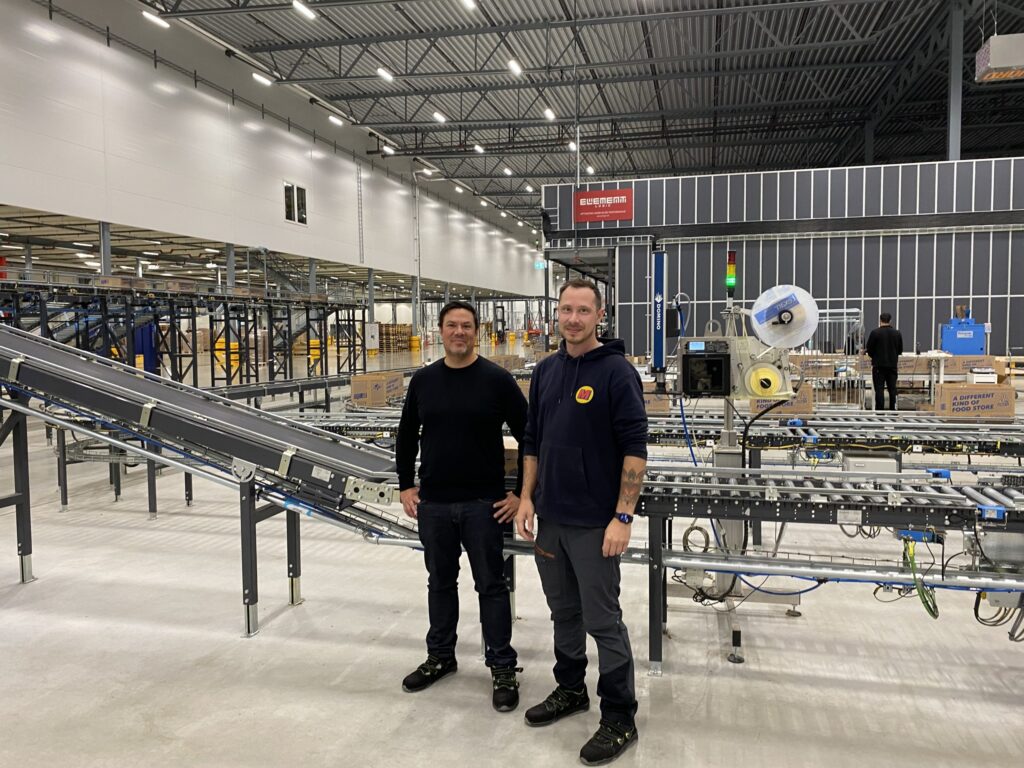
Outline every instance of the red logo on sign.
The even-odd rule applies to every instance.
[[[633,189],[627,188],[612,190],[590,191],[576,191],[574,201],[574,218],[576,223],[633,220]]]

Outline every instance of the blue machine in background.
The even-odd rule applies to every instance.
[[[952,318],[941,326],[941,350],[956,355],[984,355],[986,350],[986,324],[978,322],[970,316],[970,310],[963,307],[957,307],[957,316]]]

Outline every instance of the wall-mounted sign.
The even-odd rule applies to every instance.
[[[574,219],[576,223],[581,223],[611,221],[628,221],[633,219],[633,191],[630,187],[625,189],[593,191],[576,191],[574,199]]]

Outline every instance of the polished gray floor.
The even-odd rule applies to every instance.
[[[459,766],[463,765],[550,766],[575,764],[577,750],[597,724],[596,710],[544,729],[525,728],[520,712],[498,715],[489,706],[489,677],[480,660],[475,597],[465,569],[459,673],[423,694],[402,693],[399,680],[424,658],[425,578],[419,552],[372,546],[326,523],[303,522],[304,605],[287,608],[283,520],[260,524],[261,634],[242,639],[237,500],[228,490],[197,482],[195,506],[184,506],[181,474],[169,471],[159,478],[160,517],[148,520],[143,469],[130,469],[122,499],[113,504],[104,465],[73,465],[71,509],[59,512],[53,456],[37,426],[31,440],[36,583],[19,585],[13,510],[0,510],[0,766]],[[662,678],[647,675],[646,571],[624,567],[623,604],[637,659],[640,744],[618,764],[642,766],[902,766],[1021,766],[1024,756],[1024,647],[1009,643],[1004,630],[982,627],[971,617],[971,595],[940,593],[940,618],[933,622],[915,599],[882,606],[864,586],[830,585],[806,596],[801,618],[787,618],[781,607],[742,605],[746,664],[728,664],[726,617],[687,601],[672,601]],[[523,667],[523,707],[543,698],[551,688],[550,626],[532,563],[520,561],[515,640]],[[788,547],[894,553],[892,540],[850,543],[836,532],[796,529]],[[7,446],[0,450],[0,495],[9,492],[11,461]]]

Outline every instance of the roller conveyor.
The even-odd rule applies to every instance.
[[[827,524],[880,525],[914,528],[960,528],[977,522],[1009,531],[1024,531],[1024,493],[1018,488],[986,483],[959,484],[933,478],[929,472],[904,472],[899,474],[862,476],[849,472],[815,470],[810,476],[803,470],[702,468],[680,469],[679,464],[651,464],[640,506],[642,513],[675,516],[706,516],[734,519]]]
[[[924,453],[1024,457],[1024,423],[960,423],[941,420],[933,416],[865,411],[820,414],[808,419],[763,417],[752,426],[748,438],[748,449],[799,449],[877,451],[918,451]],[[400,413],[397,409],[380,409],[373,411],[352,411],[336,414],[303,414],[294,418],[335,433],[355,437],[395,436]],[[686,436],[679,417],[653,417],[649,418],[649,442],[655,445],[686,445]],[[724,421],[720,415],[687,415],[687,423],[691,441],[695,444],[718,440]]]

